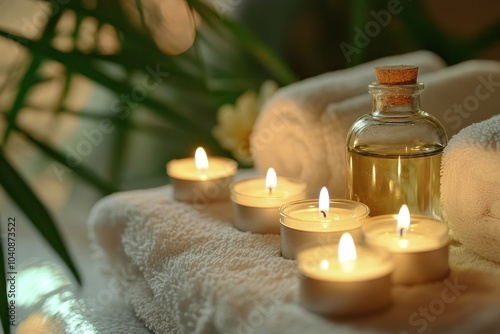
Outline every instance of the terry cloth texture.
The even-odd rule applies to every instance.
[[[500,263],[500,114],[485,121],[473,124],[461,131],[451,139],[443,154],[441,188],[443,209],[446,215],[446,219],[455,237],[471,250],[488,259]]]
[[[324,318],[306,310],[297,302],[299,281],[296,271],[296,262],[280,257],[280,241],[278,235],[261,235],[242,232],[233,227],[230,202],[211,204],[199,211],[190,205],[173,201],[171,186],[156,189],[118,193],[102,199],[94,206],[89,219],[89,229],[93,244],[100,257],[119,275],[123,295],[146,326],[155,333],[385,333],[405,332],[410,333],[496,333],[500,325],[500,265],[477,256],[455,241],[451,245],[450,255],[451,273],[445,280],[423,285],[393,287],[393,302],[391,306],[373,315],[343,319]]]

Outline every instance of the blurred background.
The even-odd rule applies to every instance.
[[[290,65],[300,78],[307,77],[334,70],[349,67],[359,63],[389,55],[408,52],[420,49],[426,49],[441,55],[449,65],[473,58],[486,59],[499,59],[500,55],[499,29],[500,5],[496,1],[482,0],[472,3],[446,1],[419,1],[415,4],[411,1],[329,1],[323,0],[311,2],[297,0],[287,1],[283,0],[270,3],[263,1],[242,1],[241,9],[235,12],[246,24]],[[346,43],[358,49],[348,61],[342,51],[341,43]],[[366,46],[355,44],[359,29],[368,36]],[[379,23],[380,29],[370,24],[371,20]],[[382,12],[391,12],[387,19]],[[394,11],[389,9],[394,5]]]
[[[230,156],[238,160],[241,168],[252,167],[252,159],[248,147],[248,138],[260,107],[277,88],[314,75],[349,67],[380,57],[423,49],[435,52],[450,65],[470,59],[500,59],[500,2],[492,0],[477,0],[473,2],[391,0],[387,1],[277,0],[189,0],[0,0],[0,211],[3,230],[9,217],[17,217],[17,260],[20,269],[45,264],[67,264],[60,269],[82,279],[83,285],[78,298],[91,298],[109,282],[92,259],[85,223],[91,208],[98,199],[116,191],[166,185],[165,163],[174,158],[191,156],[197,146],[204,146],[211,155]],[[31,272],[22,289],[37,284],[37,276]],[[4,229],[2,239],[4,250],[6,239]]]

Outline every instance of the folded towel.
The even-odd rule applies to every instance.
[[[452,232],[456,238],[473,251],[486,258],[500,263],[500,124],[500,114],[485,121],[471,125],[461,131],[451,139],[443,154],[441,191],[443,209]],[[500,113],[500,103],[497,107]]]
[[[441,282],[415,286],[394,286],[394,302],[390,307],[379,313],[368,316],[343,319],[331,319],[318,316],[302,308],[297,302],[299,280],[296,273],[296,262],[281,257],[279,236],[253,234],[236,230],[231,224],[232,219],[230,203],[226,202],[210,204],[201,212],[191,206],[173,201],[171,186],[161,188],[115,194],[103,199],[93,208],[89,220],[89,229],[92,242],[100,255],[118,275],[124,297],[133,307],[137,316],[155,333],[360,333],[392,333],[401,331],[434,333],[451,332],[455,333],[494,332],[500,325],[500,287],[497,283],[500,278],[500,265],[484,260],[462,247],[452,247],[450,254],[452,275]]]
[[[330,82],[323,80],[319,81],[323,87],[329,87],[330,91],[326,94],[323,88],[315,83],[316,77],[293,85],[297,89],[303,88],[307,99],[297,94],[289,94],[287,88],[272,98],[261,112],[252,137],[253,150],[256,167],[263,171],[271,165],[280,174],[300,178],[308,182],[311,196],[316,196],[322,186],[326,185],[333,196],[345,197],[345,143],[348,130],[358,117],[371,111],[372,97],[366,90],[369,83],[374,81],[373,69],[374,63],[366,67],[356,67],[350,70],[358,69],[364,72],[363,83],[357,81],[361,76],[352,78],[343,71],[330,73]],[[441,62],[427,54],[409,54],[410,59],[395,60],[391,63],[406,63],[420,66],[419,79],[426,87],[421,96],[421,108],[439,119],[450,137],[464,127],[478,121],[486,119],[499,112],[497,107],[500,102],[500,63],[493,61],[470,61],[443,69]],[[364,89],[361,94],[338,100],[332,99],[328,105],[324,103],[325,95],[335,96],[337,91],[343,92],[344,88],[339,82],[354,85],[351,80]],[[422,60],[431,63],[435,62],[435,67],[419,65]],[[277,131],[271,132],[274,124],[286,124]],[[320,100],[317,95],[324,95]]]

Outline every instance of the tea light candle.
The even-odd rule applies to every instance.
[[[339,316],[348,316],[372,312],[381,309],[389,304],[391,300],[391,283],[390,276],[393,270],[394,266],[389,253],[379,248],[374,248],[367,246],[355,246],[352,236],[348,233],[344,233],[341,237],[338,245],[320,246],[301,250],[297,255],[300,283],[299,296],[301,304],[306,308],[316,313]]]
[[[368,219],[362,227],[362,233],[367,244],[385,247],[394,255],[396,266],[392,279],[395,284],[416,284],[429,282],[445,278],[449,272],[448,254],[449,248],[449,238],[447,224],[429,217],[413,215],[411,217],[407,207],[403,205],[398,215],[382,215]]]
[[[203,148],[198,147],[194,158],[188,158],[171,160],[166,166],[167,173],[171,179],[175,199],[181,201],[193,202],[194,204],[206,206],[209,202],[226,200],[229,199],[229,186],[237,169],[237,162],[231,159],[220,157],[210,157],[210,161]]]
[[[305,183],[294,179],[282,177],[277,177],[276,173],[273,168],[270,168],[265,177],[259,177],[242,180],[231,185],[231,196],[234,218],[234,226],[241,231],[249,231],[255,233],[279,233],[279,207],[289,201],[301,199],[305,198],[307,187]]]
[[[320,193],[319,200],[308,200],[296,201],[285,204],[280,209],[281,216],[280,221],[281,249],[282,256],[289,259],[295,259],[297,253],[301,248],[336,243],[344,232],[350,232],[356,239],[361,240],[361,235],[360,228],[361,224],[369,214],[369,208],[365,205],[359,202],[341,199],[337,200],[330,200],[327,189],[323,187]]]

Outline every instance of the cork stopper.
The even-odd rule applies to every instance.
[[[378,66],[374,68],[376,77],[378,82],[383,85],[401,85],[416,84],[417,80],[418,68],[417,66],[405,65],[395,65],[391,66]]]

